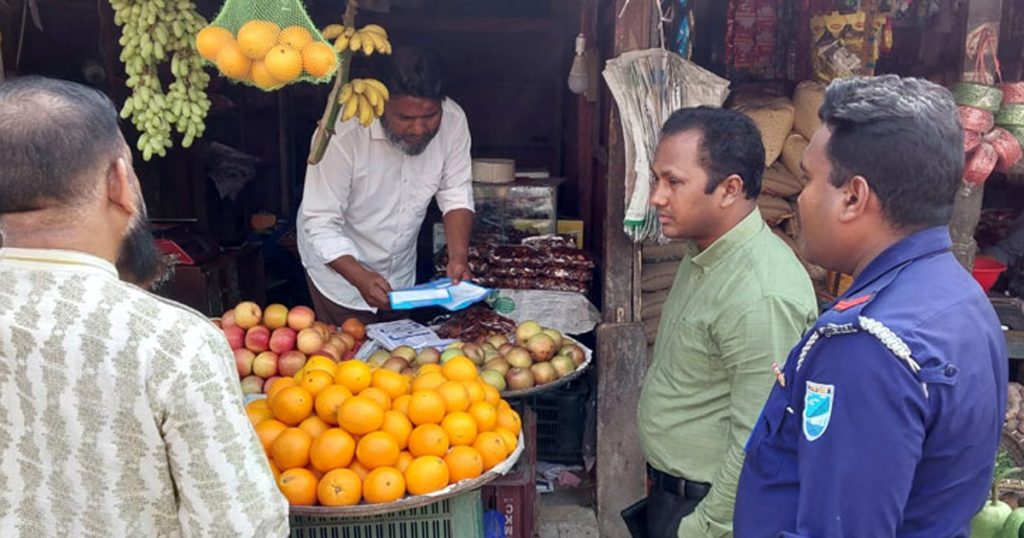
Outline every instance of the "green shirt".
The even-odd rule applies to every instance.
[[[744,446],[775,379],[772,362],[784,363],[789,352],[815,320],[817,308],[811,280],[791,249],[768,228],[757,209],[701,253],[693,244],[680,265],[663,310],[652,362],[645,377],[639,401],[637,423],[641,445],[651,466],[673,476],[712,484],[711,492],[681,524],[678,536],[731,537],[735,492],[744,457]]]

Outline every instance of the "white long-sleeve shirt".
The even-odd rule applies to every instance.
[[[327,264],[348,254],[367,268],[382,275],[395,290],[415,284],[417,238],[431,198],[435,198],[443,214],[462,208],[474,210],[470,153],[471,139],[465,112],[450,98],[442,103],[442,119],[439,131],[421,155],[409,156],[392,145],[378,119],[366,129],[355,121],[339,122],[321,162],[307,168],[303,199],[297,218],[298,249],[304,266],[315,287],[333,303],[353,309],[376,311],[366,303],[357,289]]]
[[[288,504],[277,488],[266,457],[243,408],[243,398],[232,354],[222,333],[202,315],[120,281],[112,263],[81,253],[51,250],[0,248],[0,537],[187,537],[191,536],[288,537]]]

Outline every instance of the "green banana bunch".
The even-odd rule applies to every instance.
[[[343,122],[357,117],[360,124],[367,128],[375,118],[381,117],[384,113],[386,103],[390,97],[390,93],[383,83],[375,79],[354,79],[344,85],[338,95],[338,103],[342,108],[341,118]]]
[[[385,29],[379,25],[373,24],[367,25],[358,30],[338,24],[330,24],[321,33],[326,40],[334,40],[334,49],[340,53],[346,51],[361,52],[368,57],[374,53],[391,54],[392,48]]]
[[[182,137],[182,147],[188,147],[205,131],[205,117],[211,105],[205,91],[210,79],[203,69],[202,60],[192,45],[195,34],[207,24],[190,0],[110,0],[115,13],[115,23],[123,29],[119,42],[122,47],[120,58],[128,76],[126,84],[132,91],[119,113],[123,119],[130,119],[139,132],[137,146],[146,162],[154,156],[166,156],[166,150],[173,146],[172,131],[176,130]],[[169,61],[173,79],[165,91],[159,77],[160,66]]]

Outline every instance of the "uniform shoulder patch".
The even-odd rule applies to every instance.
[[[874,293],[843,300],[838,302],[834,305],[833,309],[839,312],[843,312],[855,307],[863,305],[869,302],[874,298]]]
[[[814,441],[824,434],[829,424],[834,404],[835,386],[830,384],[824,384],[807,381],[804,400],[803,421],[803,432],[807,441]]]

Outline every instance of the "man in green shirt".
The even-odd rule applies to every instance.
[[[688,253],[682,260],[663,311],[653,357],[639,399],[637,424],[652,486],[646,504],[647,537],[731,537],[735,493],[744,458],[744,445],[775,378],[773,363],[783,363],[789,350],[816,318],[816,301],[809,277],[791,249],[777,237],[763,221],[755,201],[760,191],[765,152],[757,127],[744,115],[731,111],[703,107],[676,111],[664,125],[654,164],[657,184],[651,198],[666,237],[690,242]]]

